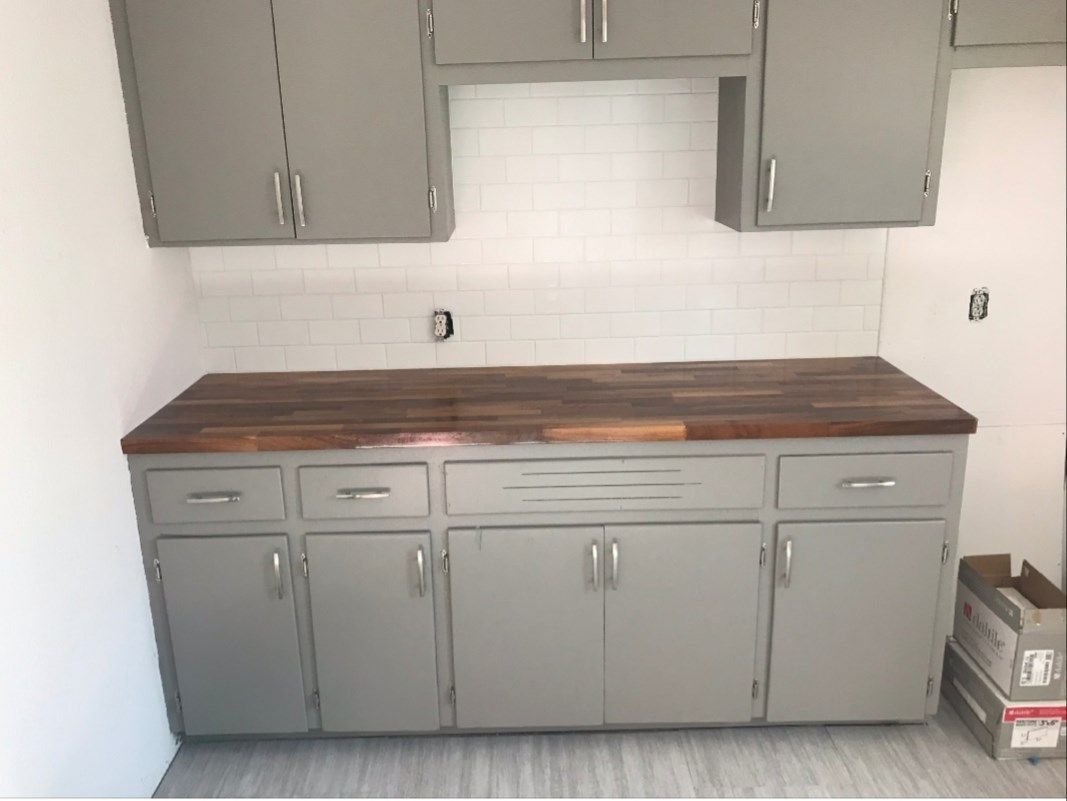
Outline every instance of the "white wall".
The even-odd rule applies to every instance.
[[[960,70],[953,73],[937,223],[933,228],[891,230],[888,242],[880,354],[979,417],[980,432],[972,439],[961,523],[961,554],[1013,551],[1016,566],[1025,557],[1056,581],[1062,572],[1065,405],[1067,341],[1065,194],[1065,114],[1065,69],[1049,68]],[[989,318],[976,324],[966,319],[971,289],[984,286],[991,290]]]
[[[459,366],[875,354],[885,242],[885,230],[737,234],[713,222],[717,102],[717,80],[665,80],[452,87],[450,97],[458,229],[450,242],[429,245],[303,246],[194,249],[192,256],[211,371]],[[456,314],[457,337],[442,344],[432,343],[430,315],[436,305]]]
[[[176,749],[166,723],[127,469],[118,445],[122,434],[200,375],[195,306],[186,250],[148,252],[141,231],[106,0],[0,0],[0,408],[0,761],[0,795],[143,795],[151,792]]]

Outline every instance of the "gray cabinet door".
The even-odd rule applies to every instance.
[[[308,535],[307,540],[312,620],[323,731],[419,731],[439,728],[430,538],[428,534],[362,534]]]
[[[166,242],[235,239],[291,238],[294,234],[289,206],[286,156],[270,0],[181,0],[127,0],[127,11],[160,240]],[[275,174],[281,197],[279,214]]]
[[[753,0],[588,0],[596,9],[596,31],[594,50],[596,59],[746,54],[751,52],[753,31]]]
[[[592,5],[599,0],[486,0],[433,0],[435,61],[439,64],[546,61],[590,59],[593,55]],[[584,27],[581,11],[586,11]]]
[[[684,524],[607,526],[605,530],[605,722],[609,724],[743,722],[751,719],[758,597],[761,525],[755,524]]]
[[[306,709],[296,627],[288,548],[285,535],[241,537],[163,538],[157,544],[163,579],[163,590],[175,661],[185,732],[192,735],[210,735],[306,732]]]
[[[928,0],[809,0],[805,2],[771,2],[768,7],[758,224],[766,225],[915,222],[921,218],[942,16],[941,3]],[[767,209],[773,191],[773,207]]]
[[[601,725],[604,720],[603,672],[604,668],[603,533],[600,527],[462,529],[449,531],[450,576],[457,725],[462,728],[493,728]]]
[[[941,555],[945,534],[945,521],[790,523],[779,524],[767,718],[770,722],[921,720],[925,715],[927,686],[941,571]]]
[[[1043,43],[1064,42],[1067,37],[1067,4],[1062,0],[1016,0],[1010,3],[1003,0],[960,0],[954,31],[953,42],[956,46]]]
[[[278,58],[298,239],[409,238],[430,235],[426,128],[420,48],[421,29],[417,3],[392,0],[274,0]]]

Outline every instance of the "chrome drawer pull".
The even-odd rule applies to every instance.
[[[594,542],[591,546],[592,576],[592,584],[594,591],[599,591],[600,582],[599,579],[599,549],[598,544]]]
[[[392,490],[388,487],[373,487],[369,488],[343,488],[338,490],[334,497],[339,500],[371,500],[384,499],[389,498]]]
[[[300,227],[307,227],[304,205],[304,201],[302,189],[302,178],[300,173],[294,173],[293,180],[293,187],[295,191],[297,211],[297,218]]]
[[[783,588],[789,588],[791,583],[791,575],[793,546],[792,539],[787,539],[784,544],[784,555]]]
[[[602,0],[602,43],[608,43],[608,0]]]
[[[769,162],[768,169],[768,186],[765,210],[767,214],[773,211],[775,197],[776,177],[776,158],[772,157]]]
[[[579,41],[583,44],[587,43],[587,0],[580,0],[579,7],[580,18],[579,31]]]
[[[888,488],[895,487],[897,483],[895,479],[889,478],[864,478],[860,479],[846,479],[841,482],[840,487],[844,489]]]
[[[618,590],[619,578],[619,562],[620,550],[618,540],[613,540],[611,547],[611,586],[612,590]]]
[[[192,505],[202,505],[217,504],[236,503],[241,500],[241,493],[234,491],[227,491],[223,492],[212,492],[192,493],[186,496],[185,503]]]
[[[284,211],[281,184],[281,177],[279,171],[274,171],[274,187],[278,225],[286,225]]]
[[[281,556],[279,551],[275,550],[273,554],[273,569],[276,586],[277,596],[278,599],[283,599],[284,595],[284,588],[281,570]]]
[[[416,560],[418,576],[419,597],[425,597],[427,588],[426,583],[425,562],[423,546],[420,546],[416,553]]]

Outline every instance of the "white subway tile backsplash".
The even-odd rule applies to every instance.
[[[454,87],[450,90],[456,230],[450,242],[216,247],[190,249],[208,367],[212,371],[404,368],[875,354],[886,247],[885,229],[736,233],[714,221],[718,97],[716,80],[674,79]],[[435,307],[453,311],[457,336],[441,344],[433,340],[430,316]]]

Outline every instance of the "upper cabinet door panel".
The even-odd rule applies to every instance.
[[[773,2],[768,7],[760,193],[758,224],[769,225],[916,222],[921,218],[942,17],[941,3],[928,0],[810,0],[806,2]]]
[[[1041,43],[1057,43],[1067,41],[1067,4],[1062,0],[1017,0],[1013,3],[1002,0],[960,0],[953,41],[956,46]]]
[[[435,61],[440,64],[549,61],[589,59],[593,56],[592,6],[596,0],[433,0]],[[584,26],[582,19],[583,9],[585,13]]]
[[[689,56],[737,55],[751,53],[753,30],[753,0],[588,0],[596,9],[596,36],[594,46],[596,59]]]
[[[412,238],[430,235],[426,126],[421,61],[418,3],[392,0],[274,0],[278,57],[298,239]]]
[[[270,0],[181,0],[127,0],[127,11],[160,240],[166,242],[242,239],[292,238],[293,230],[287,188],[287,167]],[[275,190],[275,172],[281,196],[281,213]]]

